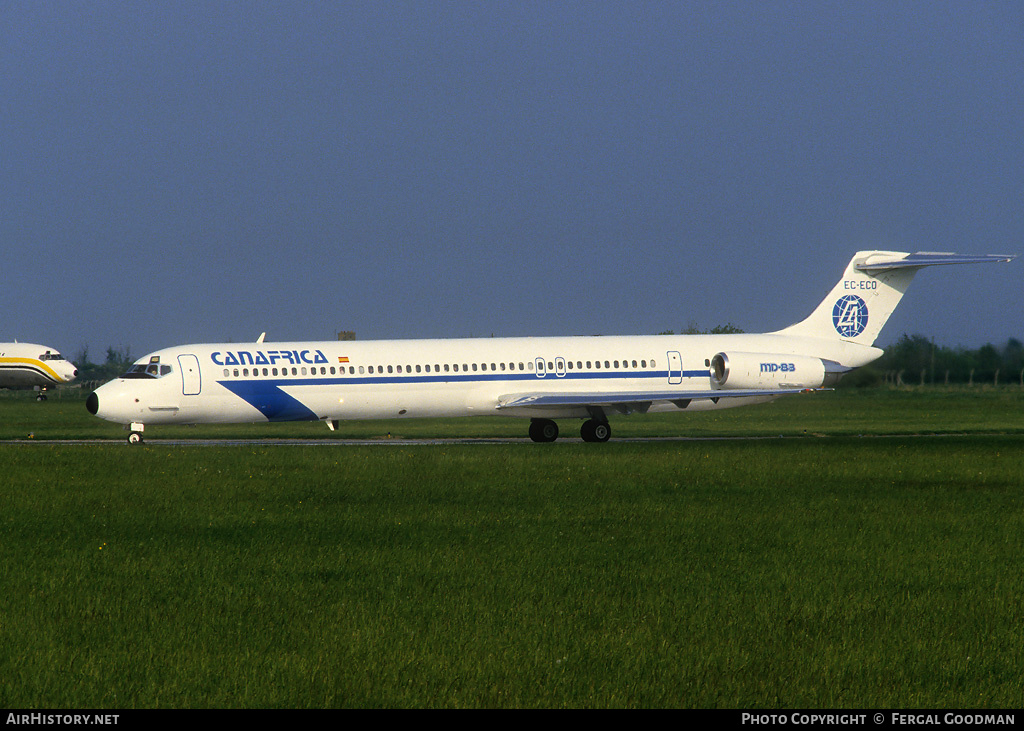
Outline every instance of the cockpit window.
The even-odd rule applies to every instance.
[[[58,353],[51,351],[47,351],[38,357],[40,361],[56,361],[63,360],[63,357]]]
[[[151,363],[147,364],[135,364],[125,373],[120,377],[129,379],[150,378],[158,378],[170,374],[173,368],[169,365],[162,365],[158,363]]]

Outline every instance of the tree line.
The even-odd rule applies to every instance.
[[[1024,343],[1012,337],[1002,346],[986,344],[976,349],[938,345],[924,336],[903,334],[896,343],[887,347],[883,356],[873,363],[845,377],[841,383],[845,385],[865,386],[886,384],[898,386],[903,385],[1024,385]]]
[[[127,371],[133,360],[129,345],[118,348],[110,346],[106,349],[105,360],[101,363],[91,363],[88,346],[84,344],[72,361],[79,371],[78,382],[98,381],[105,382],[113,379]]]

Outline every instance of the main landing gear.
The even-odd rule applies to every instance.
[[[556,440],[559,434],[559,430],[557,425],[554,421],[546,419],[532,419],[529,430],[529,436],[535,442],[552,442]]]
[[[607,442],[611,435],[611,428],[607,421],[595,419],[589,419],[583,423],[580,430],[581,438],[587,442]],[[549,419],[532,419],[529,430],[529,436],[535,442],[554,442],[560,433],[557,424]]]
[[[608,441],[611,435],[610,425],[605,421],[600,421],[595,419],[591,419],[584,422],[581,428],[581,436],[584,441],[589,442],[604,442]]]

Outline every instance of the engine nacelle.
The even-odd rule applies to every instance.
[[[824,362],[818,358],[806,356],[760,353],[720,352],[711,359],[710,375],[712,386],[717,389],[804,388],[817,388],[822,386],[826,379],[826,370]]]

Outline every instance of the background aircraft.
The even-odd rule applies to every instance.
[[[0,343],[0,388],[22,389],[27,388],[34,388],[40,391],[39,400],[46,400],[45,390],[51,386],[73,381],[77,375],[77,370],[73,363],[66,360],[56,349],[36,344],[16,342],[12,343]]]
[[[1010,261],[1014,256],[862,251],[853,257],[838,283],[808,318],[783,330],[762,334],[680,335],[313,342],[196,344],[162,350],[141,358],[123,376],[100,387],[86,399],[90,413],[130,427],[129,443],[140,443],[147,424],[322,420],[333,430],[340,420],[488,415],[498,414],[531,419],[529,434],[534,441],[553,441],[558,435],[557,418],[583,419],[580,434],[585,441],[605,441],[610,437],[609,414],[707,410],[753,404],[834,384],[844,373],[877,359],[884,352],[872,345],[918,270],[933,265]]]

